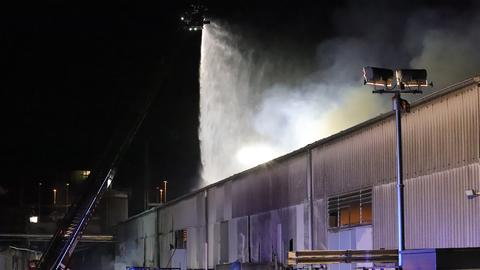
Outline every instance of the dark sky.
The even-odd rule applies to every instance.
[[[179,25],[178,17],[188,5],[189,1],[154,1],[145,3],[117,1],[109,4],[76,4],[57,1],[46,4],[27,4],[0,9],[0,40],[2,47],[0,54],[1,78],[0,82],[1,122],[1,157],[2,171],[0,185],[10,193],[2,196],[2,202],[16,202],[21,186],[27,190],[26,200],[35,201],[28,193],[40,180],[52,185],[65,179],[65,171],[93,167],[113,136],[118,134],[119,127],[131,125],[149,93],[158,91],[150,112],[121,165],[115,187],[135,189],[132,200],[138,200],[138,191],[145,177],[149,177],[152,188],[164,179],[168,179],[172,197],[186,193],[195,187],[199,175],[200,159],[198,136],[199,89],[198,78],[200,55],[200,34],[184,32]],[[348,4],[344,1],[204,1],[210,10],[212,20],[219,19],[242,27],[243,31],[250,31],[253,37],[268,39],[265,44],[282,42],[289,38],[298,43],[313,44],[346,29],[335,29],[331,22],[340,18],[347,26],[350,14],[340,12]],[[461,2],[424,1],[421,6],[440,5],[448,9],[459,8]],[[363,1],[363,4],[387,9],[396,8],[381,2]],[[413,6],[401,0],[402,5],[396,4],[398,8],[407,10]]]
[[[146,146],[148,142],[152,184],[166,178],[171,182],[172,195],[183,193],[180,189],[191,188],[192,179],[198,176],[199,152],[197,135],[198,121],[198,69],[200,46],[200,34],[184,33],[178,23],[178,16],[184,4],[173,0],[173,4],[135,5],[118,3],[113,6],[81,6],[59,3],[3,9],[1,19],[1,42],[4,48],[1,52],[2,79],[1,84],[2,131],[1,140],[2,186],[10,191],[8,197],[15,201],[22,182],[27,190],[35,187],[37,181],[43,181],[51,185],[64,180],[66,171],[93,167],[105,150],[110,139],[120,127],[131,126],[144,104],[146,95],[158,91],[150,112],[121,165],[116,186],[122,188],[137,186],[144,176]]]

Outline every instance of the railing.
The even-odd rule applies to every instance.
[[[126,270],[180,270],[180,268],[165,268],[149,267],[142,267],[132,266],[128,266],[127,265]]]
[[[303,251],[288,252],[288,264],[291,266],[295,266],[305,264],[314,265],[318,265],[342,263],[363,263],[367,262],[380,263],[398,263],[398,250],[305,250]]]

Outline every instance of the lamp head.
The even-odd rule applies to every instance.
[[[478,192],[473,189],[467,189],[469,190],[465,190],[465,195],[470,199],[475,197],[479,195]]]
[[[365,84],[377,86],[392,87],[392,84],[394,79],[394,75],[393,70],[389,69],[368,66],[363,68],[364,85]]]
[[[424,69],[397,69],[396,72],[397,83],[400,87],[400,89],[410,88],[414,87],[415,88],[426,87],[430,85],[427,80],[427,71]]]

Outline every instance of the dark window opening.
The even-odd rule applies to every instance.
[[[367,189],[338,196],[330,197],[328,200],[328,224],[329,228],[338,228],[355,226],[368,224],[372,223],[372,189]]]
[[[178,249],[186,249],[187,247],[187,230],[185,229],[181,230],[179,230],[175,231],[175,248]]]

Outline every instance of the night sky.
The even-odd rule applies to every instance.
[[[25,203],[32,203],[36,198],[31,194],[39,180],[51,186],[66,180],[65,171],[94,167],[113,135],[118,136],[119,127],[129,126],[141,110],[147,95],[157,92],[152,108],[121,165],[114,188],[132,190],[133,211],[139,211],[138,195],[144,178],[149,177],[151,189],[167,178],[171,198],[190,192],[198,184],[200,161],[198,136],[199,70],[201,34],[182,31],[178,18],[184,9],[188,7],[189,1],[159,1],[144,3],[118,1],[108,4],[76,4],[57,1],[46,4],[28,4],[1,9],[0,36],[2,46],[0,61],[2,69],[0,102],[2,123],[0,153],[2,167],[0,200],[2,204],[17,204],[23,186]],[[242,31],[249,31],[251,37],[264,39],[264,46],[288,40],[296,42],[296,46],[307,46],[336,35],[337,31],[344,30],[332,27],[332,20],[340,18],[347,26],[352,13],[343,14],[342,9],[351,3],[343,1],[204,1],[205,5],[209,7],[211,18],[226,21],[233,25],[241,25]],[[416,6],[427,7],[434,3],[447,10],[468,9],[469,5],[456,1],[441,3],[437,1],[424,1]],[[363,1],[362,5],[383,9],[398,8],[400,12],[414,7],[406,2],[394,5]]]

